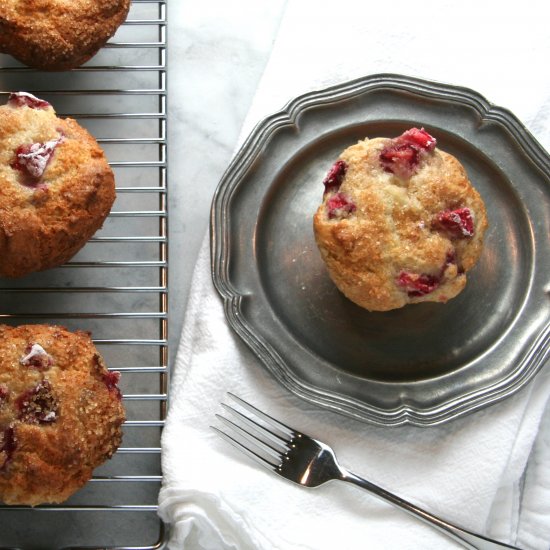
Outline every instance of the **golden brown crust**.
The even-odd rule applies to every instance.
[[[130,6],[130,0],[3,0],[0,4],[0,52],[7,53],[29,66],[47,70],[66,70],[79,66],[95,55],[125,20]]]
[[[445,302],[458,294],[466,285],[466,274],[475,264],[482,250],[483,236],[487,223],[485,207],[479,194],[471,185],[464,169],[456,158],[436,148],[423,156],[415,172],[409,177],[399,177],[383,168],[379,155],[393,142],[385,137],[361,141],[345,150],[340,157],[347,167],[341,186],[335,191],[327,192],[314,217],[314,233],[321,255],[335,284],[350,300],[371,311],[383,311],[398,308],[410,303],[428,301]],[[433,225],[438,213],[467,207],[472,214],[474,225],[473,237],[459,238]],[[327,202],[335,192],[341,193],[353,203],[355,210],[346,216],[329,218]],[[434,289],[426,293],[417,292],[404,283],[411,273],[413,278],[421,275],[428,281],[437,281]]]
[[[94,468],[113,455],[121,442],[124,414],[119,391],[114,382],[118,379],[108,372],[89,335],[83,332],[70,332],[61,326],[31,325],[12,327],[0,325],[0,501],[9,504],[33,505],[62,502],[89,480]],[[31,347],[38,344],[48,355],[25,361]],[[29,396],[38,387],[43,389],[35,409],[29,406]]]
[[[103,224],[115,199],[114,175],[101,149],[93,137],[73,120],[57,118],[52,107],[38,109],[8,104],[0,108],[0,276],[19,277],[29,273],[54,267],[68,261]],[[23,171],[16,167],[18,147],[35,143],[42,143],[60,139],[42,176],[29,186]]]

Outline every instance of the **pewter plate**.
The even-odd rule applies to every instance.
[[[365,421],[383,425],[435,425],[502,400],[524,387],[544,364],[550,352],[550,246],[550,157],[511,112],[494,106],[473,90],[397,75],[375,75],[297,97],[281,111],[266,118],[253,131],[228,168],[215,193],[211,214],[211,250],[213,282],[223,299],[228,322],[282,385],[306,400]],[[413,126],[423,127],[437,138],[439,147],[457,156],[486,203],[490,223],[482,257],[470,275],[466,290],[446,304],[423,303],[384,313],[365,311],[346,299],[330,281],[315,244],[311,219],[322,197],[322,178],[342,150],[365,136],[395,136]]]

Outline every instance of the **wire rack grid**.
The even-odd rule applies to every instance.
[[[160,438],[166,412],[168,380],[168,280],[166,77],[167,23],[166,0],[133,0],[128,19],[104,48],[87,64],[70,72],[44,73],[24,67],[8,56],[0,55],[0,100],[12,91],[25,90],[49,101],[60,116],[74,118],[94,135],[104,150],[115,173],[117,198],[112,211],[102,228],[78,254],[66,265],[17,280],[0,279],[0,324],[44,323],[61,324],[70,329],[88,330],[110,369],[122,372],[121,387],[127,415],[122,446],[114,457],[95,471],[92,480],[65,503],[40,507],[0,506],[0,549],[83,548],[151,549],[165,546],[166,530],[157,515],[157,501],[161,480]]]

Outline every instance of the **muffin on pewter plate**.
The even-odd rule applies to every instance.
[[[43,503],[58,503],[65,500],[90,479],[93,469],[112,456],[122,440],[122,425],[125,417],[120,391],[117,386],[120,373],[108,371],[89,334],[84,332],[70,332],[61,326],[39,325],[23,325],[18,327],[0,326],[0,501],[9,504],[37,505]]]
[[[66,262],[83,247],[91,236],[101,227],[115,200],[115,187],[114,176],[102,150],[94,138],[74,120],[59,118],[50,104],[27,93],[19,92],[10,95],[7,104],[0,107],[0,277],[20,277],[30,273],[54,267]]]
[[[9,54],[28,66],[46,70],[66,70],[77,67],[90,59],[107,41],[127,18],[131,0],[3,0],[0,3],[0,52]]]
[[[486,209],[478,192],[473,188],[464,168],[456,158],[436,147],[436,139],[423,129],[412,128],[398,137],[366,139],[344,150],[323,181],[325,187],[323,200],[314,217],[314,231],[317,244],[332,280],[342,293],[353,302],[370,311],[385,311],[420,302],[446,302],[460,293],[466,285],[466,273],[474,267],[482,251],[484,233],[487,227]]]

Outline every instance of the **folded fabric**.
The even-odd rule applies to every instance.
[[[337,482],[312,490],[296,487],[261,468],[220,439],[210,427],[227,391],[232,391],[286,423],[333,446],[343,466],[447,519],[474,531],[532,550],[548,550],[550,543],[550,426],[548,405],[550,370],[547,365],[525,389],[500,403],[443,425],[424,429],[411,427],[383,428],[366,424],[308,404],[281,388],[228,326],[220,299],[211,282],[208,239],[204,241],[196,268],[172,381],[170,409],[162,440],[164,480],[159,499],[159,515],[171,525],[170,548],[259,550],[390,549],[441,549],[461,547],[436,531],[356,487]],[[546,148],[550,145],[550,75],[539,68],[546,66],[547,29],[535,6],[526,11],[522,6],[485,3],[440,1],[417,5],[397,0],[390,5],[344,0],[334,3],[289,0],[273,51],[243,129],[243,138],[262,117],[278,110],[294,96],[352,78],[380,72],[403,73],[471,87],[495,103],[510,108]]]
[[[527,9],[519,3],[429,0],[420,5],[404,0],[395,0],[390,5],[380,2],[366,4],[358,0],[319,3],[313,0],[288,0],[272,52],[244,126],[245,133],[263,117],[279,110],[292,98],[314,89],[321,89],[333,84],[377,73],[398,73],[467,87],[477,91],[494,104],[511,110],[526,126],[546,150],[550,150],[550,71],[540,69],[547,66],[550,41],[545,18],[535,16],[547,12],[545,0],[533,0]]]
[[[264,470],[220,439],[210,427],[227,391],[232,391],[290,425],[333,445],[342,463],[354,471],[445,518],[474,530],[509,542],[530,543],[524,547],[547,549],[550,538],[550,516],[537,518],[537,513],[547,510],[550,499],[547,470],[535,466],[533,487],[540,493],[530,492],[524,519],[519,516],[522,478],[550,390],[549,372],[540,373],[536,382],[506,401],[446,425],[425,429],[406,427],[389,429],[371,426],[310,405],[281,389],[227,326],[222,305],[210,281],[208,248],[206,242],[199,258],[171,391],[172,399],[168,421],[163,436],[164,483],[160,497],[160,516],[172,525],[171,548],[212,549],[284,549],[385,548],[436,549],[460,547],[432,529],[354,487],[336,483],[312,490],[297,487]],[[548,460],[542,441],[536,460]],[[514,540],[520,523],[522,540]]]

